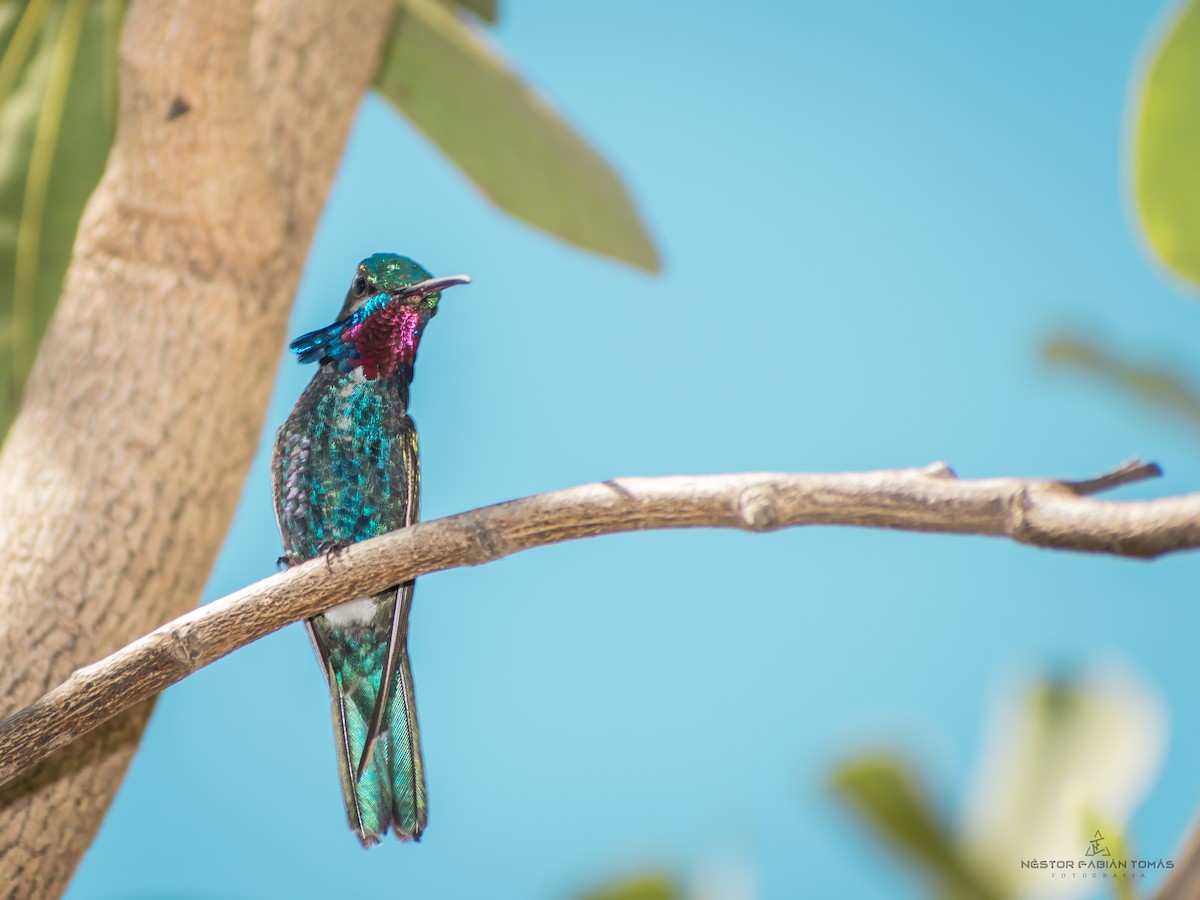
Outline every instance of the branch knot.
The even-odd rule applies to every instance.
[[[741,522],[746,530],[761,532],[777,529],[780,525],[775,493],[772,489],[761,485],[754,485],[741,490],[738,499],[738,511]]]

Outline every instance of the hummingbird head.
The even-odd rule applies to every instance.
[[[290,344],[290,349],[298,355],[301,362],[333,363],[342,371],[350,371],[361,366],[364,377],[370,380],[403,371],[410,382],[421,335],[426,324],[435,315],[443,288],[470,282],[469,276],[459,275],[436,278],[413,260],[395,254],[376,253],[359,264],[337,321],[330,326],[301,336]]]

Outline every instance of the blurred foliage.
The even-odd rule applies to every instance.
[[[60,292],[83,207],[101,177],[115,131],[117,96],[117,39],[127,0],[8,0],[0,5],[0,347],[0,441],[13,420],[24,383]],[[503,210],[575,245],[653,272],[659,268],[658,253],[621,181],[593,149],[501,60],[480,35],[477,23],[497,21],[497,0],[401,0],[377,80],[378,91],[427,135]]]
[[[1072,368],[1100,378],[1105,382],[1126,392],[1134,398],[1185,420],[1192,425],[1200,427],[1200,390],[1181,376],[1159,365],[1137,363],[1124,360],[1095,342],[1077,335],[1064,334],[1049,339],[1043,346],[1043,358],[1048,364]]]
[[[113,137],[116,114],[116,43],[125,0],[33,0],[7,3],[0,7],[0,286],[0,424],[0,438],[8,430],[38,344],[45,331],[60,290],[83,206],[100,178]]]
[[[659,270],[658,254],[627,192],[610,167],[542,98],[519,79],[469,22],[433,0],[404,0],[376,85],[379,92],[425,133],[492,201],[507,212],[573,244],[650,271]]]
[[[1195,164],[1200,151],[1200,0],[1185,3],[1149,61],[1141,88],[1134,121],[1132,177],[1137,210],[1149,244],[1167,267],[1193,284],[1200,284],[1200,168]]]
[[[469,11],[490,24],[495,24],[498,18],[497,0],[439,0],[445,5],[452,8],[457,7]],[[398,0],[402,4],[404,0]]]
[[[612,885],[580,896],[579,900],[682,900],[684,894],[667,876],[656,873],[648,873],[633,877]]]
[[[1157,696],[1120,672],[1103,670],[1075,679],[1041,679],[996,707],[964,821],[963,840],[974,858],[1017,897],[1032,892],[1039,894],[1046,888],[1044,871],[1016,868],[1011,861],[1031,858],[1072,860],[1083,857],[1100,822],[1112,853],[1119,852],[1121,830],[1156,777],[1166,746],[1166,717]],[[1055,893],[1072,893],[1072,885],[1060,883]],[[1076,883],[1074,894],[1085,889]]]
[[[930,800],[909,768],[897,758],[880,755],[852,759],[838,767],[832,779],[833,788],[883,839],[925,871],[937,885],[939,897],[961,900],[998,900],[1004,896],[979,873],[975,872],[946,825],[934,811]]]
[[[889,845],[932,880],[935,896],[949,900],[1000,900],[1028,896],[1072,896],[1094,887],[1090,879],[1051,879],[1048,869],[1020,867],[1021,859],[1077,860],[1085,857],[1093,834],[1101,830],[1111,859],[1128,859],[1122,827],[1157,773],[1166,744],[1165,716],[1156,697],[1126,677],[1113,672],[1099,672],[1072,680],[1040,679],[997,708],[986,741],[970,802],[955,823],[940,817],[911,769],[895,755],[877,754],[850,759],[835,770],[832,784],[837,795]],[[1133,900],[1133,879],[1111,879],[1120,900]]]
[[[1084,835],[1090,838],[1099,835],[1113,859],[1124,859],[1133,858],[1133,854],[1124,833],[1112,823],[1089,812],[1085,814]],[[1138,894],[1131,879],[1116,878],[1113,882],[1115,900],[1137,900]]]
[[[1200,285],[1200,168],[1194,163],[1200,151],[1200,0],[1190,0],[1180,5],[1158,39],[1134,88],[1137,98],[1131,133],[1132,154],[1131,179],[1137,216],[1151,250],[1170,270],[1192,285]],[[1186,379],[1158,364],[1141,364],[1124,360],[1092,341],[1071,333],[1050,338],[1043,346],[1043,358],[1050,364],[1066,366],[1093,375],[1140,401],[1200,426],[1200,390]]]

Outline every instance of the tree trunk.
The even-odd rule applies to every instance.
[[[358,104],[373,75],[393,7],[391,1],[215,0],[135,0],[127,15],[121,50],[121,115],[108,169],[83,218],[64,292],[27,387],[24,403],[0,456],[0,692],[3,716],[18,710],[73,671],[195,605],[226,533],[259,435],[290,306],[316,221]],[[102,820],[133,753],[150,708],[146,703],[0,791],[0,892],[9,897],[49,897],[62,893]]]

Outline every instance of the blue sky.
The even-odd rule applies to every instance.
[[[568,4],[510,0],[494,39],[624,174],[660,243],[666,271],[657,279],[575,251],[498,213],[410,127],[373,97],[364,102],[304,273],[290,333],[329,323],[358,259],[379,249],[406,252],[435,273],[470,272],[476,283],[449,294],[424,340],[411,404],[423,441],[423,516],[432,518],[515,497],[615,476],[734,471],[839,471],[949,463],[962,475],[1092,476],[1136,454],[1163,464],[1167,478],[1120,496],[1180,493],[1200,489],[1200,435],[1081,376],[1044,369],[1037,349],[1047,335],[1068,326],[1200,380],[1186,336],[1200,324],[1200,308],[1148,258],[1131,216],[1125,173],[1130,87],[1163,3],[757,2]],[[960,806],[976,761],[988,702],[1018,673],[1117,659],[1163,696],[1173,729],[1161,777],[1132,821],[1136,845],[1150,857],[1173,854],[1200,804],[1200,714],[1194,701],[1195,556],[1145,563],[1042,551],[992,539],[811,528],[758,536],[710,531],[625,535],[563,545],[419,581],[410,637],[432,807],[422,843],[362,850],[346,827],[337,784],[326,691],[302,627],[293,625],[165,692],[123,790],[67,895],[73,899],[392,895],[419,898],[562,898],[620,874],[663,867],[692,880],[715,866],[749,871],[760,896],[920,897],[923,884],[866,836],[826,790],[829,769],[848,753],[886,745],[917,761],[948,813]],[[204,594],[208,601],[271,573],[279,550],[267,477],[271,435],[311,375],[278,350],[282,364],[263,439],[226,547]]]

